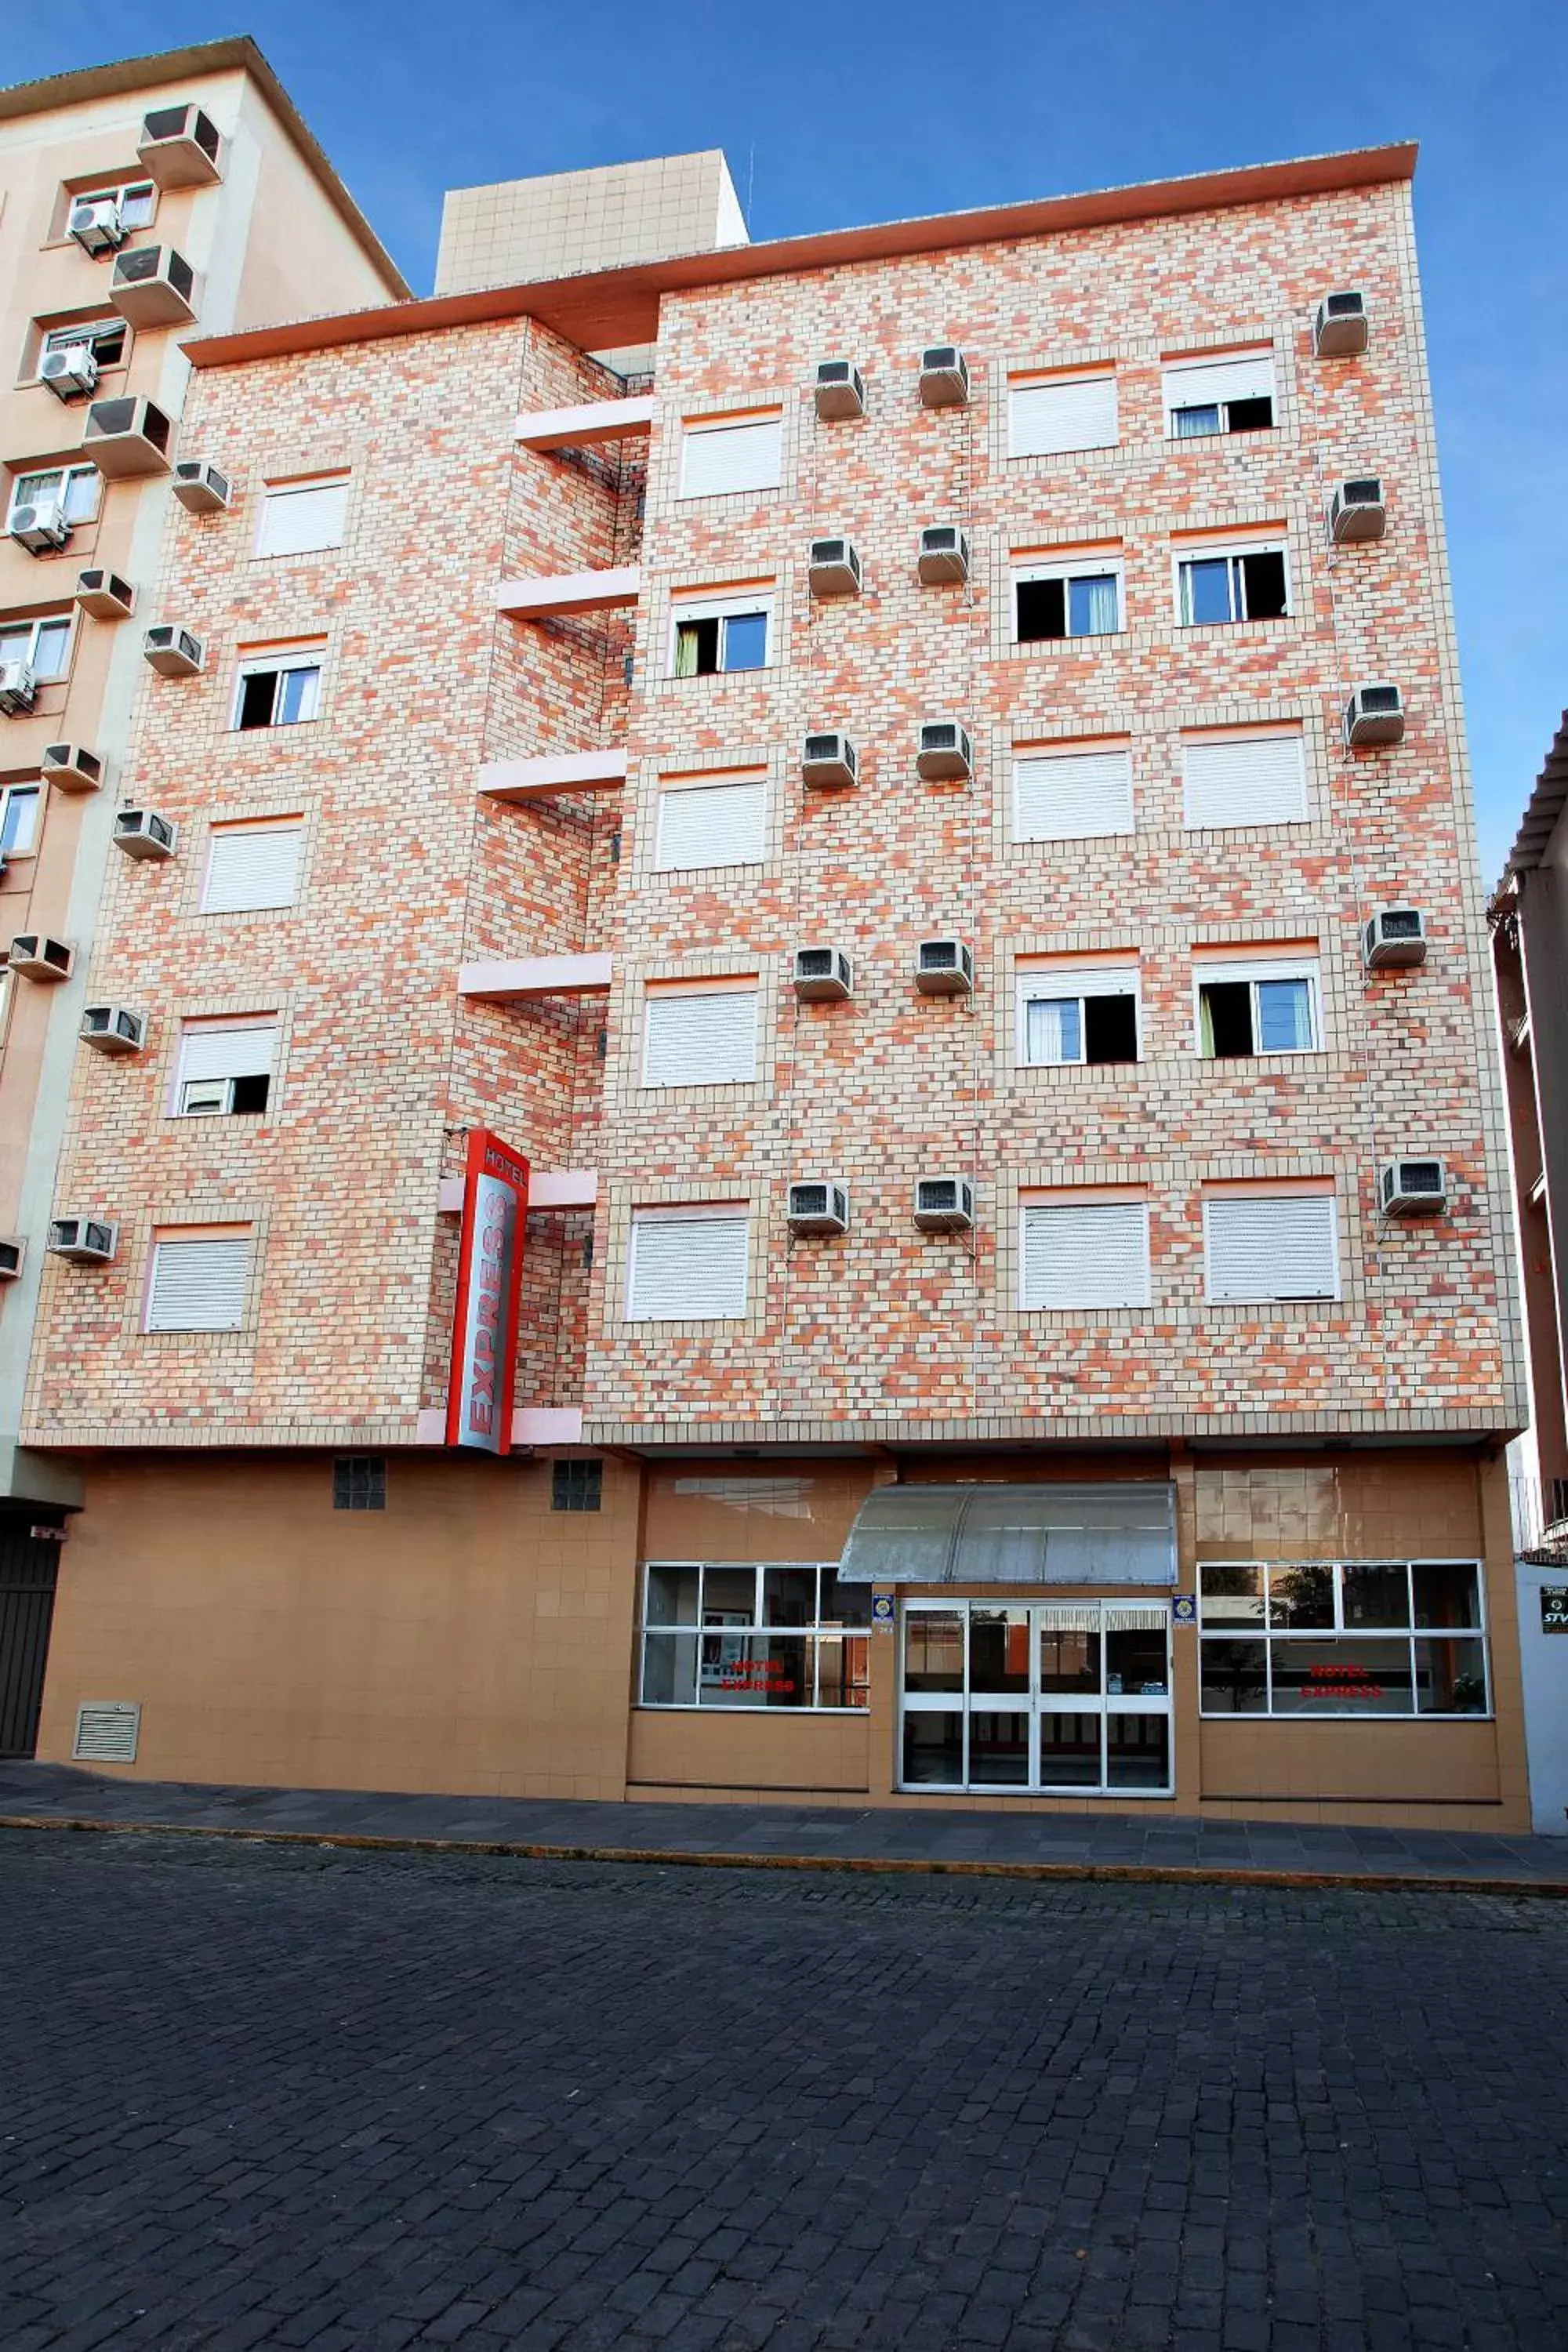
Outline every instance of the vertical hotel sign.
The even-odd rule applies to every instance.
[[[446,1437],[447,1444],[504,1454],[510,1451],[513,1381],[530,1164],[486,1129],[470,1131],[466,1169]]]

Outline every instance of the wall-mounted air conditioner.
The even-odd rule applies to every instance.
[[[14,659],[0,663],[0,712],[9,716],[22,716],[31,711],[36,698],[36,678],[31,666],[24,660]]]
[[[805,1002],[832,1002],[847,1000],[853,992],[853,967],[850,956],[839,948],[815,945],[796,949],[794,960],[794,987],[797,999]]]
[[[210,118],[194,103],[157,109],[145,115],[136,152],[143,168],[162,190],[174,190],[210,184],[219,179],[220,134]]]
[[[205,664],[204,642],[193,633],[174,625],[157,625],[145,631],[143,641],[144,656],[151,666],[163,676],[173,677],[187,677],[200,673]]]
[[[137,859],[164,860],[174,856],[177,842],[177,826],[156,813],[147,809],[121,808],[115,813],[112,833],[113,844],[127,855]]]
[[[111,1221],[89,1215],[76,1215],[52,1220],[47,1228],[47,1252],[78,1265],[99,1265],[111,1263],[117,1252],[118,1224]]]
[[[97,257],[115,250],[122,245],[128,233],[122,222],[119,205],[113,199],[105,199],[72,202],[68,214],[67,233],[88,255]]]
[[[71,403],[90,396],[97,387],[100,373],[96,357],[89,341],[49,351],[43,355],[38,370],[38,381],[47,386],[61,401]]]
[[[837,597],[859,594],[862,583],[862,566],[855,546],[845,538],[824,538],[811,541],[808,558],[808,585],[813,597]]]
[[[920,992],[934,995],[970,995],[973,987],[973,963],[972,950],[963,941],[954,938],[939,938],[923,940],[918,946],[914,970],[915,985]]]
[[[944,1174],[921,1177],[916,1183],[913,1206],[913,1222],[921,1231],[952,1233],[972,1229],[973,1223],[973,1195],[972,1182],[959,1175]]]
[[[231,500],[231,486],[228,478],[215,467],[204,461],[179,461],[174,468],[174,495],[187,509],[195,513],[207,513],[226,509]]]
[[[786,1220],[792,1232],[797,1234],[841,1234],[848,1231],[849,1203],[847,1189],[832,1180],[806,1178],[790,1183],[787,1193]]]
[[[26,1252],[26,1240],[20,1236],[0,1237],[0,1281],[16,1280],[22,1273]]]
[[[1336,545],[1381,540],[1386,530],[1386,507],[1381,478],[1359,477],[1346,478],[1335,486],[1329,505],[1330,537]]]
[[[1319,357],[1356,355],[1367,349],[1368,323],[1365,297],[1359,289],[1328,294],[1320,304],[1316,316],[1313,333],[1314,353]]]
[[[1392,907],[1378,909],[1365,924],[1363,936],[1363,962],[1368,970],[1422,964],[1426,959],[1428,944],[1423,912],[1415,907]]]
[[[132,584],[111,572],[98,566],[79,572],[74,600],[80,608],[96,618],[113,621],[127,617],[133,612],[135,593]]]
[[[37,982],[58,982],[70,977],[74,961],[74,950],[69,943],[41,934],[16,935],[10,941],[6,966],[12,972]]]
[[[137,329],[157,328],[190,322],[195,316],[195,273],[186,260],[172,247],[146,247],[118,254],[111,274],[108,296],[113,307]]]
[[[971,569],[970,545],[967,534],[955,524],[927,526],[920,534],[917,572],[922,584],[966,583]]]
[[[173,432],[169,416],[145,397],[121,396],[94,402],[89,409],[82,442],[83,452],[107,478],[131,478],[168,471]]]
[[[923,723],[919,730],[916,766],[921,780],[931,782],[969,779],[973,773],[973,753],[970,735],[961,724],[952,720],[935,720]]]
[[[112,1056],[141,1053],[145,1043],[146,1015],[122,1004],[92,1004],[84,1009],[79,1028],[81,1040],[100,1053]]]
[[[817,362],[814,390],[817,419],[826,422],[858,418],[865,414],[865,385],[859,370],[850,361],[830,358]]]
[[[81,746],[60,743],[46,747],[39,762],[42,780],[68,791],[81,792],[99,789],[104,779],[104,764],[100,755]]]
[[[850,787],[858,783],[858,753],[852,740],[840,731],[808,734],[805,740],[802,767],[803,782],[811,787]]]
[[[921,358],[920,394],[922,404],[930,409],[966,405],[970,396],[969,373],[963,352],[953,344],[941,344],[925,348]]]
[[[1441,1213],[1447,1204],[1447,1181],[1443,1161],[1438,1159],[1414,1159],[1387,1161],[1379,1169],[1378,1186],[1380,1209],[1387,1216],[1428,1215]]]
[[[12,540],[36,556],[58,552],[68,543],[72,527],[67,517],[63,501],[56,496],[23,504],[13,509],[7,530]]]
[[[1405,734],[1405,717],[1401,690],[1396,685],[1378,684],[1361,686],[1354,690],[1345,709],[1343,723],[1346,746],[1357,749],[1398,743]]]

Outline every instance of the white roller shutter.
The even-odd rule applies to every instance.
[[[1026,1204],[1023,1211],[1023,1304],[1026,1308],[1102,1308],[1148,1306],[1150,1294],[1147,1204],[1141,1202],[1079,1205],[1052,1203]]]
[[[146,1323],[148,1331],[234,1330],[241,1326],[252,1253],[252,1239],[248,1231],[237,1236],[163,1241],[156,1244]]]
[[[213,1081],[271,1074],[278,1038],[275,1024],[240,1027],[197,1025],[184,1032],[181,1040],[177,1081],[180,1087],[192,1081]]]
[[[689,1320],[736,1318],[745,1315],[750,1220],[745,1212],[698,1216],[637,1219],[632,1227],[627,1288],[627,1316],[630,1320]]]
[[[1130,965],[1104,968],[1062,966],[1058,969],[1026,967],[1019,975],[1021,994],[1025,1003],[1138,994],[1139,967]]]
[[[1211,1198],[1204,1202],[1208,1297],[1216,1303],[1336,1297],[1340,1292],[1335,1205],[1329,1195],[1285,1195],[1273,1198],[1248,1196]]]
[[[204,912],[222,912],[279,908],[295,903],[302,829],[298,822],[268,827],[217,828],[212,833],[202,906]]]
[[[778,487],[781,468],[782,420],[777,415],[748,423],[701,428],[688,427],[683,435],[680,497],[687,498],[768,489]]]
[[[349,482],[347,477],[329,481],[267,488],[264,496],[261,520],[255,552],[259,556],[279,556],[340,547],[344,535]]]
[[[1038,840],[1129,833],[1134,830],[1131,755],[1127,750],[1021,757],[1015,761],[1016,839]]]
[[[656,866],[663,870],[763,862],[765,847],[765,781],[759,779],[743,782],[669,790],[659,795]]]
[[[1194,737],[1184,740],[1184,823],[1188,828],[1221,828],[1304,821],[1308,814],[1302,740],[1299,735],[1274,735],[1251,738]]]
[[[1167,408],[1209,405],[1275,395],[1274,361],[1271,352],[1174,365],[1165,373],[1165,394]]]
[[[1010,455],[1015,457],[1053,454],[1116,445],[1118,437],[1117,388],[1113,375],[1013,387],[1010,394],[1009,410]]]
[[[734,990],[704,993],[651,993],[647,1000],[642,1082],[645,1087],[709,1086],[749,1081],[756,1076],[757,992],[753,990]]]

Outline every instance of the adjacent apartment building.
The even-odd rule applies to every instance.
[[[252,42],[235,38],[0,90],[0,1753],[30,1744],[62,1511],[83,1498],[80,1464],[19,1449],[17,1436],[53,1183],[88,995],[89,950],[123,783],[136,702],[147,681],[141,631],[155,615],[164,529],[173,494],[188,494],[174,471],[189,369],[181,341],[195,329],[228,329],[311,308],[384,303],[408,290]]]
[[[88,986],[130,1050],[78,1052],[21,1435],[86,1482],[63,1551],[37,1750],[156,1776],[608,1797],[730,1795],[1520,1826],[1527,1818],[1504,1444],[1520,1424],[1506,1155],[1412,234],[1412,150],[1392,148],[1071,198],[492,283],[489,252],[436,299],[194,337],[180,457],[223,478],[222,501],[164,520],[149,674],[116,803],[139,854],[110,858]]]

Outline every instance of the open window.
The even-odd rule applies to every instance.
[[[680,677],[756,670],[769,666],[772,628],[772,597],[754,592],[734,597],[710,600],[678,600],[673,610],[669,674]]]
[[[1316,960],[1202,963],[1196,982],[1199,1051],[1205,1059],[1233,1059],[1280,1053],[1306,1053],[1321,1049],[1320,974]]]
[[[1026,968],[1019,976],[1019,1062],[1030,1067],[1133,1063],[1139,1059],[1138,971],[1135,966],[1094,969],[1067,964]]]
[[[1276,394],[1273,352],[1267,351],[1208,359],[1195,359],[1172,362],[1165,369],[1164,387],[1169,432],[1173,438],[1187,438],[1271,429],[1276,423]]]
[[[74,527],[91,521],[97,514],[102,478],[96,466],[89,464],[14,474],[5,529],[11,529],[18,509],[59,502],[66,523]]]
[[[1023,644],[1115,634],[1122,627],[1123,577],[1121,555],[1103,551],[1088,551],[1075,557],[1024,564],[1014,571],[1015,641]]]
[[[0,624],[0,670],[12,662],[21,662],[29,667],[36,683],[49,683],[65,677],[68,665],[72,629],[70,615],[49,614],[26,622]]]
[[[184,1118],[258,1114],[268,1108],[277,1045],[277,1024],[271,1019],[239,1022],[204,1021],[188,1024],[181,1034],[174,1114]]]
[[[1290,611],[1289,575],[1284,543],[1276,542],[1222,551],[1181,553],[1177,558],[1178,617],[1182,625],[1223,625],[1287,616]]]
[[[318,715],[323,648],[320,644],[300,648],[263,648],[241,657],[231,727],[242,731],[291,725],[313,720]]]

